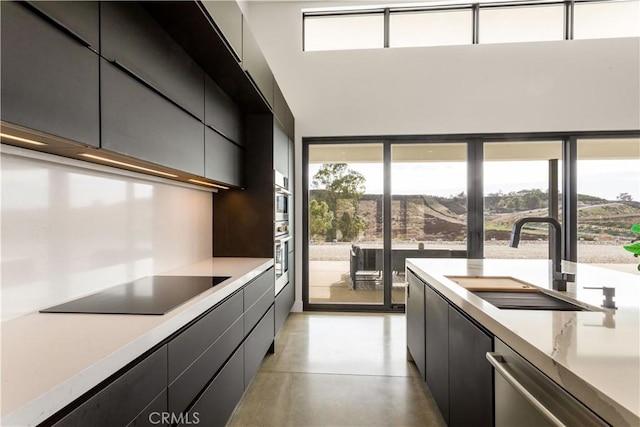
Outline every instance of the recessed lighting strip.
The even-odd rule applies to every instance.
[[[1,138],[5,138],[17,141],[31,144],[36,145],[48,145],[45,143],[41,142],[32,140],[3,133],[0,133]]]
[[[139,166],[102,157],[93,155],[91,154],[83,153],[79,155],[89,158],[114,164],[131,168],[142,171],[149,172],[169,177],[175,178],[179,177],[177,175]]]
[[[228,190],[229,188],[224,186],[207,182],[194,179],[188,179],[188,181],[194,183],[209,186],[222,189]]]

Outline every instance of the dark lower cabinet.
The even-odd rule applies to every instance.
[[[275,299],[275,334],[276,336],[284,323],[289,314],[294,302],[295,291],[293,281],[290,279],[289,283],[282,289]]]
[[[109,62],[101,59],[101,90],[102,148],[165,166],[203,176],[204,172],[204,125],[193,117]]]
[[[185,413],[183,413],[183,421],[177,424],[181,426],[192,425],[198,425],[210,427],[224,426],[244,392],[245,388],[243,377],[244,369],[244,364],[243,360],[244,354],[243,346],[240,346],[231,357],[220,372],[206,389],[200,397],[190,409]]]
[[[0,5],[2,35],[1,40],[1,118],[5,121],[92,146],[99,146],[100,140],[99,95],[99,56],[84,45],[26,7],[16,2],[2,1]]]
[[[426,351],[425,355],[426,361],[426,382],[446,422],[450,421],[450,382],[449,362],[450,358],[449,341],[450,337],[449,312],[449,303],[428,286],[424,286],[425,298],[425,341]]]
[[[168,407],[170,412],[179,413],[183,412],[221,367],[227,358],[238,346],[242,341],[244,337],[243,328],[243,320],[240,316],[236,322],[192,363],[176,380],[169,384],[168,394]]]
[[[208,313],[190,327],[169,342],[168,346],[169,356],[169,382],[171,383],[182,374],[188,368],[223,335],[227,333],[229,329],[243,314],[243,292],[238,292]]]
[[[406,313],[407,325],[407,346],[418,368],[424,369],[426,382],[447,424],[452,427],[475,426],[494,426],[494,395],[492,367],[486,359],[486,353],[493,351],[493,336],[473,321],[409,269],[408,273],[409,291],[407,295]]]
[[[159,425],[158,421],[162,420],[162,414],[167,414],[167,390],[165,389],[130,423],[126,426],[131,427],[149,427]]]
[[[486,359],[486,353],[493,351],[493,341],[491,336],[452,307],[449,307],[449,368],[450,406],[449,425],[454,427],[459,426],[493,426],[494,422],[493,411],[493,375],[492,368]]]
[[[244,387],[248,387],[251,381],[255,375],[265,355],[274,341],[274,307],[272,306],[249,335],[246,340],[244,346]]]
[[[138,362],[118,377],[54,415],[41,425],[72,426],[99,426],[202,425],[207,427],[225,425],[248,385],[256,374],[264,357],[274,344],[274,325],[275,321],[273,268],[270,268],[252,281],[172,336],[158,349]],[[247,318],[251,327],[245,332]]]
[[[408,289],[406,299],[407,344],[407,348],[423,379],[425,378],[425,284],[411,272],[408,273]]]
[[[155,401],[159,394],[166,390],[167,384],[167,346],[165,345],[144,359],[129,370],[65,416],[53,425],[58,426],[76,426],[80,427],[91,426],[99,427],[124,426],[132,422],[149,407],[149,403],[156,402],[155,408],[166,411],[167,406],[166,399]]]

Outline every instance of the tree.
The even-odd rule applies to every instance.
[[[326,203],[330,213],[332,213],[331,227],[326,235],[326,240],[331,241],[337,238],[338,229],[342,232],[341,240],[348,241],[354,238],[358,232],[365,228],[366,222],[358,213],[358,202],[364,193],[365,178],[361,173],[348,169],[347,163],[332,163],[330,164],[323,164],[321,169],[313,176],[312,187],[324,190],[317,193],[316,197],[318,201]],[[348,213],[347,217],[343,213]]]
[[[326,233],[332,226],[334,216],[333,212],[329,211],[329,207],[325,201],[318,202],[316,199],[311,199],[309,207],[309,215],[310,219],[309,224],[309,232],[311,236],[320,236],[324,237]]]
[[[624,192],[622,193],[621,193],[617,196],[617,200],[622,201],[631,201],[633,200],[632,196],[628,193]]]

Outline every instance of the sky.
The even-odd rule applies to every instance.
[[[425,194],[441,196],[455,195],[466,191],[466,163],[435,162],[429,164],[408,162],[392,164],[392,194]],[[625,192],[630,194],[634,200],[640,201],[640,159],[634,160],[582,160],[578,162],[578,192],[614,201],[619,194]],[[547,161],[536,161],[506,162],[484,162],[485,194],[501,191],[505,193],[526,189],[547,189]],[[383,186],[383,168],[381,163],[351,163],[350,168],[363,174],[366,179],[366,194],[382,194]],[[310,180],[320,168],[321,164],[310,164],[309,169]]]

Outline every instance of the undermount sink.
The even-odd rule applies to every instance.
[[[589,306],[568,301],[545,292],[533,285],[515,278],[507,276],[445,276],[470,292],[500,309],[521,310],[579,311],[597,311]]]

